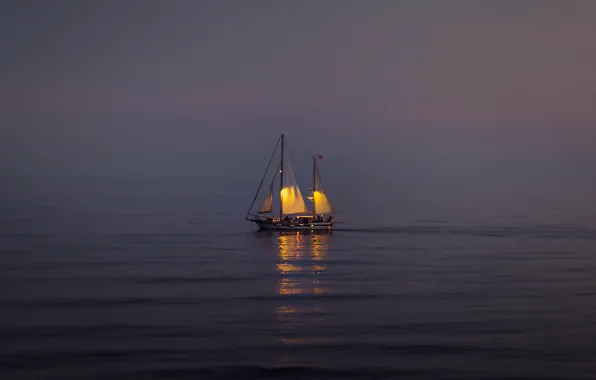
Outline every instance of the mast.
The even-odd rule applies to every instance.
[[[316,204],[315,200],[316,184],[316,156],[313,155],[313,188],[312,186],[313,192],[313,216],[316,216]]]
[[[284,166],[283,164],[284,154],[285,138],[283,133],[281,136],[281,150],[280,171],[280,221],[282,220],[283,216],[283,201],[281,197],[281,193],[283,189],[284,184],[283,183],[283,174]]]

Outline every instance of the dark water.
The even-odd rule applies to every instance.
[[[386,192],[368,193],[365,203],[347,191],[336,191],[335,202],[342,223],[333,233],[309,234],[258,233],[242,217],[253,190],[243,193],[235,186],[207,187],[203,183],[179,181],[107,180],[16,181],[4,183],[0,239],[0,370],[3,379],[41,378],[242,379],[275,378],[335,379],[536,378],[569,379],[596,378],[596,231],[593,210],[577,204],[578,197],[522,195],[516,198],[480,196],[436,197],[436,193],[402,190],[390,204]],[[477,199],[491,199],[489,206]]]

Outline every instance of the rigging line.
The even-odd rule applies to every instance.
[[[265,172],[261,180],[258,188],[250,207],[246,215],[245,219],[248,220],[248,215],[250,215],[250,211],[251,211],[257,198],[262,185],[269,169],[271,163],[278,148],[281,137],[278,140],[270,159]]]

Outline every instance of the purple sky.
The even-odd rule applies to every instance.
[[[278,134],[285,131],[299,155],[315,149],[342,158],[368,157],[376,162],[406,162],[425,170],[445,168],[446,162],[466,173],[472,161],[478,171],[516,169],[550,171],[592,177],[596,167],[596,3],[590,0],[462,1],[358,1],[344,0],[304,1],[55,1],[4,1],[0,7],[0,36],[2,49],[0,98],[3,110],[0,146],[3,169],[29,171],[47,164],[60,169],[74,162],[109,162],[126,159],[171,161],[174,154],[191,157],[229,151],[245,154],[258,151],[257,162],[267,156]]]

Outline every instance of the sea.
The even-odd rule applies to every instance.
[[[23,177],[2,181],[0,228],[0,379],[596,379],[596,210],[590,189],[517,186],[511,183],[499,187],[456,184],[448,188],[422,183],[348,182],[352,173],[323,177],[338,220],[333,232],[309,233],[260,232],[244,219],[260,175],[213,177],[207,181],[196,176],[108,175]]]

